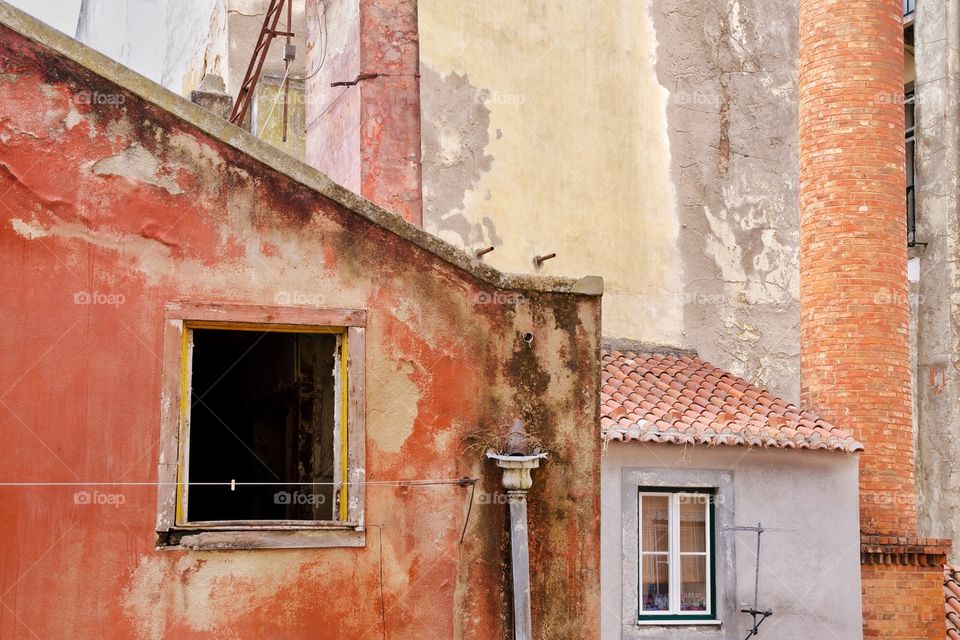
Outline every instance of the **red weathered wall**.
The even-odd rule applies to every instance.
[[[289,293],[322,296],[325,306],[367,309],[367,480],[482,477],[477,497],[498,489],[499,474],[463,441],[475,429],[498,427],[518,414],[547,443],[552,457],[535,475],[530,517],[534,619],[537,638],[597,638],[599,604],[598,395],[599,298],[529,291],[507,299],[479,280],[43,47],[0,26],[0,353],[0,464],[3,482],[138,482],[143,486],[0,486],[0,518],[5,528],[0,556],[0,638],[55,638],[498,638],[510,637],[508,551],[504,504],[477,499],[463,545],[459,543],[470,491],[457,486],[407,487],[367,486],[367,548],[198,552],[155,551],[156,473],[160,413],[162,328],[164,303],[180,300],[272,305]],[[77,489],[123,497],[120,506],[74,504]],[[525,330],[536,334],[531,348],[519,337]]]

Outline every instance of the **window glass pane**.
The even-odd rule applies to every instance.
[[[707,556],[681,556],[680,564],[681,572],[681,611],[708,611],[707,578]]]
[[[641,529],[642,551],[659,551],[664,552],[668,550],[669,532],[668,520],[669,516],[669,496],[642,496],[641,503]]]
[[[679,498],[680,504],[680,552],[703,552],[707,551],[706,542],[706,509],[710,496],[706,494],[681,494]]]
[[[642,558],[642,571],[640,596],[643,611],[669,611],[669,563],[667,554],[644,554]]]

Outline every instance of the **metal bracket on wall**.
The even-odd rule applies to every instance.
[[[748,640],[752,637],[759,635],[759,628],[763,621],[773,615],[773,610],[759,610],[759,576],[761,541],[761,537],[764,532],[773,531],[792,531],[788,529],[764,527],[761,522],[754,526],[733,526],[725,525],[723,530],[730,531],[742,531],[755,532],[757,537],[756,546],[755,581],[754,602],[752,608],[742,608],[740,613],[746,613],[752,617],[752,625],[745,639]]]

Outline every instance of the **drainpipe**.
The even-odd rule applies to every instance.
[[[502,485],[507,491],[510,510],[514,633],[514,640],[532,640],[532,627],[530,597],[528,534],[527,513],[527,492],[532,486],[531,470],[539,467],[541,459],[546,458],[547,453],[538,453],[531,455],[500,455],[491,450],[486,455],[502,469]]]

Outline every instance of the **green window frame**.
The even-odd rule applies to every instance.
[[[715,491],[711,489],[660,487],[640,487],[638,491],[638,529],[637,533],[638,569],[638,618],[640,623],[713,621],[717,620],[716,591]],[[695,518],[703,509],[703,536],[690,549],[690,541],[697,541],[699,527],[683,526],[683,521],[692,517],[695,524],[700,522]],[[703,580],[692,583],[684,578],[694,576]]]

